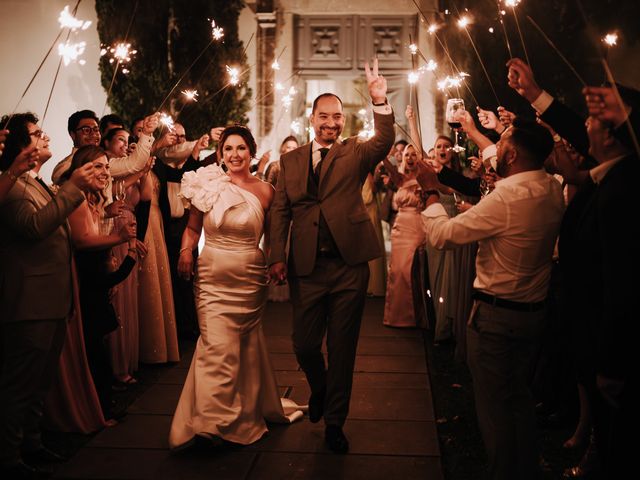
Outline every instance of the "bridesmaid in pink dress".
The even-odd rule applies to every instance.
[[[386,159],[385,165],[398,189],[394,196],[394,201],[397,207],[398,213],[391,231],[391,252],[383,322],[385,326],[398,327],[415,327],[423,324],[423,310],[420,306],[422,301],[413,294],[416,287],[412,278],[412,267],[415,251],[425,243],[425,234],[422,226],[421,213],[424,208],[424,200],[419,186],[416,179],[418,157],[414,145],[407,145],[404,150],[402,164],[398,170]]]

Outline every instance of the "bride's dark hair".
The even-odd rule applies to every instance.
[[[218,144],[218,149],[221,151],[224,144],[229,136],[233,135],[237,135],[242,137],[248,147],[250,152],[251,158],[255,158],[257,151],[257,145],[255,140],[251,132],[248,128],[241,125],[234,125],[225,128],[221,134]]]

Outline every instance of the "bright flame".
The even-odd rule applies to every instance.
[[[358,115],[365,116],[367,112],[367,110],[363,108],[358,111]]]
[[[236,85],[239,83],[240,79],[239,80],[240,73],[238,68],[236,67],[231,67],[227,65],[226,66],[226,70],[229,75],[229,83],[232,85]]]
[[[294,98],[290,95],[286,95],[282,97],[282,103],[285,110],[288,111],[291,106],[293,99]]]
[[[224,35],[224,31],[222,27],[220,27],[216,26],[215,20],[211,20],[212,35],[215,41],[216,40],[220,40]]]
[[[458,21],[458,26],[461,28],[466,28],[471,22],[469,18],[470,17],[465,16],[463,17],[461,17]]]
[[[413,55],[417,54],[418,50],[418,46],[416,44],[412,44],[408,46],[410,47],[409,48],[411,55]]]
[[[171,116],[170,116],[164,112],[160,114],[160,123],[162,123],[171,133],[174,129],[174,121]]]
[[[58,53],[62,58],[66,67],[73,61],[79,60],[79,62],[82,66],[84,63],[78,58],[84,53],[86,46],[86,42],[72,43],[67,42],[65,43],[60,43],[58,46]]]
[[[274,70],[280,70],[280,66],[277,59],[272,63],[271,68]]]
[[[298,93],[295,87],[293,86],[291,86],[288,93],[290,96],[294,96]]]
[[[434,71],[437,69],[438,65],[433,59],[430,59],[426,65],[426,70],[429,71]]]
[[[505,0],[505,6],[513,8],[520,4],[521,0]]]
[[[490,33],[494,33],[494,29],[495,28],[491,27],[488,29]]]
[[[609,46],[613,46],[617,45],[618,37],[619,36],[615,33],[609,33],[604,37],[603,41]]]
[[[413,71],[408,73],[408,80],[409,84],[415,84],[418,82],[419,78],[419,73]]]
[[[434,24],[431,24],[428,28],[428,33],[432,35],[433,34],[438,30],[438,25]]]
[[[302,125],[300,121],[299,120],[295,120],[291,122],[290,127],[291,131],[298,135],[301,133],[302,129]]]
[[[80,20],[73,16],[69,10],[69,6],[65,6],[65,7],[60,13],[58,20],[60,24],[61,28],[69,28],[73,31],[80,29],[85,30],[91,25],[92,21],[84,21]]]
[[[459,88],[462,84],[466,77],[470,76],[465,72],[459,72],[458,76],[448,76],[441,80],[437,82],[437,86],[438,90],[443,91],[449,90],[451,88]]]
[[[280,91],[284,90],[284,85],[283,87],[282,83],[278,82],[277,84],[276,82],[275,89],[276,91]]]
[[[198,93],[197,90],[183,90],[181,93],[185,96],[187,100],[197,102]]]

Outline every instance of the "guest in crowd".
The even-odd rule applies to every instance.
[[[541,168],[554,146],[549,131],[534,122],[516,119],[497,144],[496,169],[502,180],[498,182],[494,191],[471,209],[451,219],[439,202],[439,184],[435,171],[424,168],[418,178],[422,186],[429,194],[423,215],[428,241],[438,248],[451,248],[477,241],[480,245],[476,261],[475,298],[467,333],[467,353],[473,381],[478,419],[488,457],[490,477],[495,479],[538,478],[540,471],[534,409],[528,377],[545,317],[545,300],[548,290],[554,246],[564,208],[560,184]],[[468,112],[461,112],[460,120],[467,133],[476,127]]]
[[[115,128],[124,128],[125,123],[123,119],[119,115],[113,114],[108,114],[101,117],[99,124],[101,137],[104,137],[107,132]]]
[[[384,239],[380,214],[379,198],[375,189],[373,178],[373,174],[369,173],[363,185],[362,194],[363,200],[371,221],[373,225],[380,244],[384,246]],[[383,251],[382,256],[369,261],[370,276],[367,291],[367,296],[380,297],[385,297],[387,278],[387,267],[386,252]]]
[[[82,191],[92,180],[93,172],[91,165],[75,171],[69,182],[54,195],[38,174],[41,167],[51,156],[48,137],[37,125],[37,118],[31,113],[20,113],[1,119],[9,129],[0,163],[0,170],[7,171],[22,152],[32,159],[31,152],[37,151],[36,166],[19,177],[0,205],[0,323],[2,343],[0,366],[0,466],[4,478],[31,477],[47,472],[40,464],[63,459],[43,445],[39,426],[44,398],[58,366],[58,360],[65,336],[66,326],[72,303],[71,253],[67,218],[85,200]]]
[[[92,110],[80,110],[72,114],[68,119],[67,129],[73,143],[72,152],[54,167],[51,177],[54,184],[59,184],[60,178],[65,171],[67,171],[71,163],[73,155],[78,148],[87,145],[92,145],[99,146],[101,139],[100,128],[99,128],[97,115]]]
[[[39,154],[37,147],[33,146],[23,150],[15,159],[15,160],[4,169],[0,175],[0,202],[1,204],[5,197],[13,187],[21,175],[36,167]],[[0,145],[3,147],[0,150],[0,157],[4,146],[5,134],[0,133]]]

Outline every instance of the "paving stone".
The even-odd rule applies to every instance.
[[[98,434],[89,442],[88,447],[93,448],[97,447],[106,448],[139,449],[168,449],[168,438],[170,426],[172,418],[170,415],[128,415],[119,424],[114,427],[105,429]]]
[[[349,419],[374,420],[401,420],[430,421],[435,420],[430,398],[430,393],[427,389],[407,388],[369,388],[353,387],[349,411]],[[307,404],[310,393],[309,387],[305,385],[292,388],[289,398],[300,405]]]
[[[425,360],[423,356],[405,356],[395,355],[391,356],[383,355],[361,355],[356,357],[355,368],[355,372],[388,372],[411,373],[426,373],[427,371]]]
[[[439,449],[435,422],[354,420],[349,419],[345,425],[344,430],[350,442],[350,452],[356,454],[390,455],[397,456],[439,456]],[[305,419],[290,425],[271,425],[269,433],[258,442],[247,447],[248,450],[275,452],[330,453],[324,443],[324,427],[322,423],[312,424]]]
[[[299,369],[298,363],[294,354],[292,352],[288,354],[270,354],[270,357],[272,364],[273,369],[277,371],[280,370],[286,370],[295,371]]]
[[[158,383],[149,388],[146,392],[131,405],[128,409],[129,414],[156,414],[173,415],[181,393],[183,384],[160,384]]]
[[[308,480],[349,479],[386,480],[392,479],[413,480],[443,480],[443,475],[438,457],[399,457],[376,455],[337,455],[331,454],[319,455],[292,453],[261,452],[248,478],[250,480],[268,479],[273,480]]]
[[[169,457],[170,453],[166,450],[126,449],[116,448],[83,448],[70,461],[60,466],[56,470],[53,478],[60,479],[151,479],[156,478],[156,472],[158,465]]]

